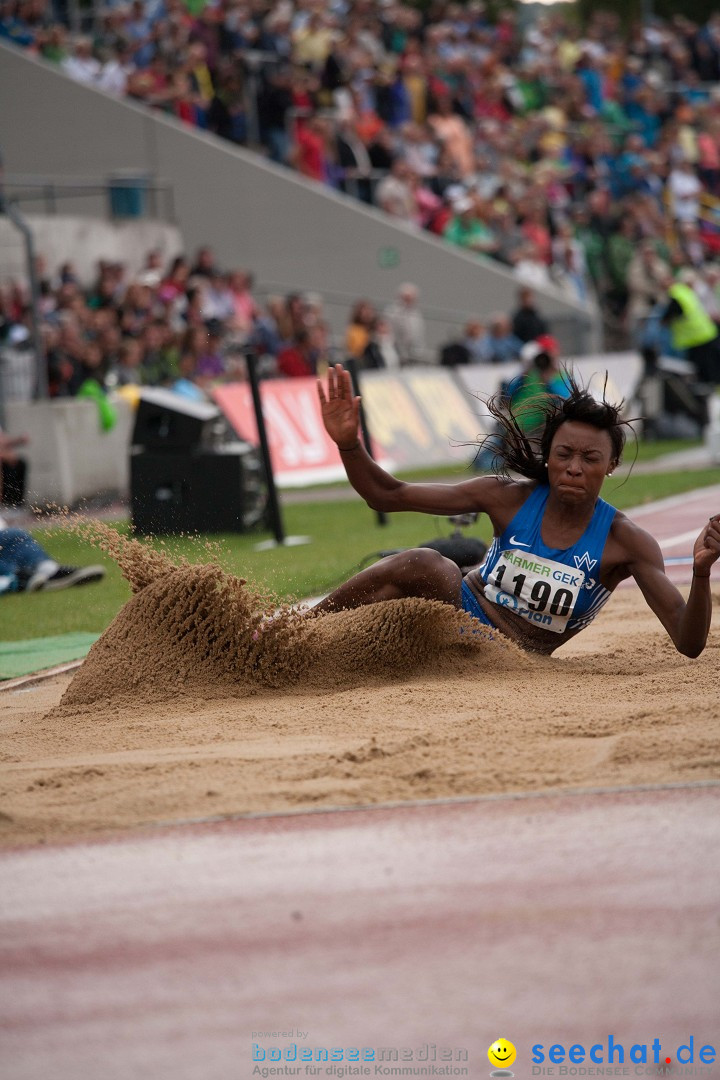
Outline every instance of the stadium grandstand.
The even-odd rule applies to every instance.
[[[0,37],[52,62],[74,80],[138,102],[262,154],[312,180],[378,206],[388,214],[510,268],[530,286],[554,284],[579,299],[597,295],[611,329],[623,339],[644,303],[630,264],[640,242],[650,242],[657,257],[672,267],[703,269],[720,251],[720,15],[696,25],[680,14],[666,23],[655,19],[625,35],[617,16],[596,10],[583,30],[566,14],[556,12],[530,20],[510,10],[491,20],[482,4],[433,3],[426,11],[402,3],[187,3],[177,0],[100,7],[13,0],[3,5]]]
[[[557,302],[602,313],[605,349],[684,355],[668,328],[669,286],[678,274],[710,321],[720,321],[720,15],[697,24],[682,16],[649,19],[627,32],[615,14],[594,10],[583,27],[561,7],[539,15],[511,7],[491,18],[481,3],[434,3],[425,9],[402,3],[229,0],[206,4],[167,0],[103,6],[11,0],[2,5],[0,40],[51,66],[67,80],[154,111],[303,178],[303,183],[372,209],[410,237],[428,236],[473,263],[502,274],[503,302],[435,314],[433,292],[410,281],[340,292],[314,291],[295,269],[284,282],[254,284],[253,246],[243,267],[217,254],[213,236],[188,246],[184,234],[163,234],[156,247],[134,245],[130,259],[110,249],[89,267],[76,246],[48,257],[37,237],[32,273],[0,274],[0,368],[5,401],[30,400],[39,390],[28,358],[40,348],[47,361],[47,394],[70,398],[95,383],[105,392],[128,386],[165,386],[200,400],[218,383],[245,379],[244,351],[259,353],[263,377],[309,376],[350,354],[362,368],[397,368],[418,363],[491,363],[520,360],[523,344],[548,332],[558,335],[566,353],[583,353],[578,338],[571,347]],[[400,258],[391,244],[377,254],[380,267]],[[710,384],[718,377],[714,358],[699,373]],[[28,302],[32,277],[39,297],[34,320]],[[53,201],[58,190],[48,182],[40,194]],[[173,191],[152,187],[153,204]],[[6,188],[9,205],[18,195],[18,182]]]

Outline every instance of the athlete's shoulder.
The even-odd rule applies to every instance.
[[[525,498],[534,490],[540,486],[537,481],[521,478],[511,478],[500,475],[485,478],[485,479],[494,481],[497,491],[509,498]]]
[[[616,509],[612,527],[612,531],[613,535],[619,538],[626,538],[632,540],[643,534],[647,536],[651,535],[633,521],[623,512]]]
[[[487,514],[492,523],[495,536],[500,535],[518,512],[532,492],[538,485],[532,481],[510,479],[499,476],[486,476],[473,481],[473,499],[475,508]]]
[[[658,543],[652,535],[622,512],[617,510],[611,527],[610,536],[614,543],[618,545],[629,564],[641,559],[650,559],[655,561],[660,553],[660,549]]]
[[[475,481],[478,491],[482,491],[485,500],[491,499],[497,506],[512,507],[517,507],[523,504],[533,490],[539,486],[536,482],[524,479],[517,480],[497,475],[480,477]]]

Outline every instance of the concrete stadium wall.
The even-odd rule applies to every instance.
[[[158,249],[166,262],[183,250],[183,239],[178,227],[154,221],[130,221],[118,223],[79,216],[23,214],[33,233],[36,251],[45,257],[48,273],[55,274],[60,266],[70,258],[82,284],[87,287],[95,280],[98,260],[102,258],[123,262],[132,274],[143,266],[145,252],[152,248]],[[0,216],[0,283],[9,280],[25,280],[27,271],[24,245],[21,236],[8,220]]]
[[[509,270],[463,253],[414,228],[390,221],[384,214],[305,179],[262,158],[148,110],[75,83],[54,67],[11,47],[0,45],[0,144],[7,173],[104,176],[114,171],[136,169],[173,183],[178,223],[189,251],[204,243],[212,245],[222,265],[251,268],[266,291],[305,290],[323,293],[336,334],[344,328],[351,300],[365,295],[380,306],[390,301],[402,281],[414,281],[420,288],[423,308],[429,316],[430,345],[449,339],[469,315],[485,316],[514,308],[518,283]],[[570,301],[557,289],[537,291],[540,303],[565,349],[575,353],[598,347],[599,325],[595,308]]]
[[[117,397],[112,399],[117,412],[117,423],[111,432],[100,431],[97,405],[89,400],[60,399],[27,403],[11,402],[5,405],[7,431],[13,434],[27,433],[30,441],[22,453],[28,462],[27,499],[31,505],[57,504],[69,506],[84,498],[89,498],[105,491],[126,495],[129,489],[129,449],[135,412],[127,401]]]

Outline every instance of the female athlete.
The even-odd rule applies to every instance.
[[[617,407],[597,400],[571,380],[570,397],[547,399],[545,425],[537,443],[530,441],[512,416],[490,402],[491,410],[504,428],[503,466],[522,479],[499,475],[479,477],[453,485],[405,483],[388,474],[371,459],[358,438],[359,398],[353,396],[349,373],[337,364],[328,374],[327,395],[321,381],[317,383],[325,429],[338,446],[349,481],[373,510],[384,511],[414,511],[447,516],[476,511],[489,515],[495,535],[483,564],[463,579],[459,567],[432,549],[418,548],[387,557],[350,579],[324,599],[315,610],[327,612],[410,596],[442,601],[464,610],[529,650],[550,654],[591,623],[620,581],[632,576],[680,653],[695,658],[704,650],[711,622],[710,569],[720,555],[720,514],[711,517],[694,543],[692,584],[687,602],[666,576],[660,547],[653,537],[599,497],[603,481],[618,466],[626,437]]]

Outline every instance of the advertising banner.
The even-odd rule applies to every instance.
[[[314,377],[276,380],[266,380],[261,383],[261,397],[273,469],[277,483],[284,487],[304,486],[344,479],[345,475],[336,446],[324,431]],[[240,437],[257,445],[258,435],[250,388],[246,383],[230,383],[214,388],[213,397]]]
[[[472,458],[479,429],[479,422],[471,406],[471,399],[449,370],[417,367],[396,373],[368,372],[362,378],[362,394],[369,427],[374,444],[398,468],[412,468],[453,463],[464,464]]]
[[[467,365],[453,369],[424,367],[408,368],[398,372],[372,371],[361,374],[363,403],[377,461],[390,470],[412,469],[455,463],[462,467],[473,459],[477,440],[490,431],[483,400],[497,392],[501,385],[519,373],[519,363],[496,365]],[[344,479],[345,474],[335,446],[324,431],[314,378],[268,379],[261,383],[261,395],[276,482],[282,487],[298,487]],[[599,397],[608,372],[607,394],[610,400],[632,399],[642,374],[642,360],[634,353],[590,356],[566,362]],[[258,438],[250,389],[245,382],[217,386],[212,395],[240,437],[257,445]]]
[[[372,371],[362,375],[362,395],[376,459],[388,469],[414,468],[442,464],[467,463],[474,454],[473,443],[482,427],[473,411],[471,397],[448,370],[416,368],[394,373]],[[343,479],[345,474],[335,446],[324,431],[314,378],[279,379],[261,382],[261,396],[276,483],[283,487],[303,486]],[[245,383],[230,383],[213,390],[214,399],[240,437],[256,445],[258,439],[250,388]]]

